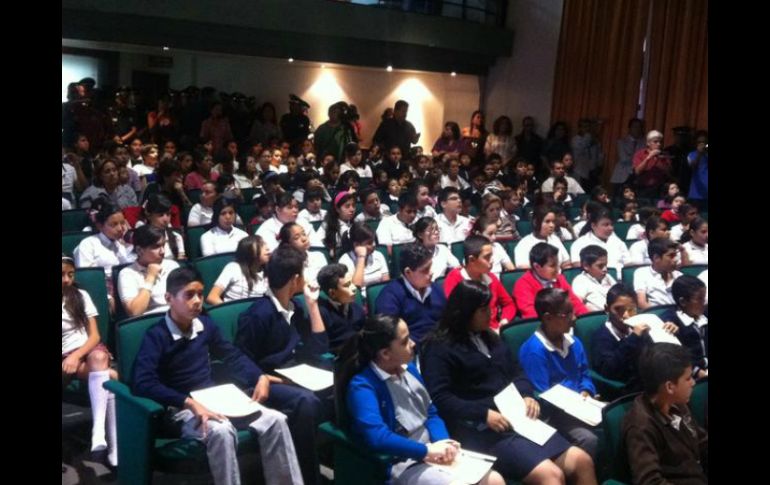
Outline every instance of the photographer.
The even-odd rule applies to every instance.
[[[687,161],[692,172],[691,184],[689,190],[689,199],[697,204],[701,210],[706,210],[708,206],[708,166],[709,162],[708,155],[708,132],[699,130],[696,134],[696,149],[688,154]]]
[[[341,161],[343,156],[343,149],[348,143],[359,141],[351,124],[352,120],[350,119],[351,113],[347,103],[340,101],[330,106],[328,110],[329,120],[318,127],[314,134],[314,138],[316,154],[323,156],[328,153],[334,155],[337,161]]]

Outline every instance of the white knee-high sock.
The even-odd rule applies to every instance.
[[[108,443],[108,450],[109,448],[108,459],[109,463],[113,466],[118,466],[118,446],[116,424],[115,395],[108,391],[108,402],[106,416],[106,435]]]
[[[109,370],[89,372],[89,394],[91,403],[93,424],[92,429],[92,451],[102,450],[107,448],[105,436],[105,420],[108,402],[108,398],[109,392],[103,388],[103,383],[109,380]]]

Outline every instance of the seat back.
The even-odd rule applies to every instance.
[[[590,367],[592,364],[592,340],[595,333],[607,320],[607,314],[601,311],[598,311],[585,314],[577,318],[575,325],[574,334],[581,342],[585,349]]]
[[[457,258],[461,265],[464,264],[464,252],[463,241],[458,241],[451,244],[450,247],[452,254]]]
[[[192,265],[201,275],[204,286],[204,298],[212,288],[214,283],[221,273],[224,267],[229,263],[235,260],[235,252],[227,252],[198,258],[192,261]]]
[[[61,239],[62,249],[62,253],[68,256],[72,257],[74,253],[74,249],[79,245],[82,240],[86,238],[95,234],[97,234],[93,232],[74,231],[62,233]]]
[[[389,282],[383,282],[370,285],[366,286],[366,297],[367,305],[368,309],[367,314],[371,316],[377,313],[376,308],[376,301],[380,293]]]
[[[639,269],[645,267],[649,267],[649,264],[644,264],[640,265],[627,265],[622,268],[622,281],[628,285],[629,287],[633,287],[634,272]]]
[[[112,321],[119,321],[128,318],[127,312],[122,302],[119,291],[119,276],[121,271],[134,263],[124,263],[124,264],[113,266],[112,271],[112,282],[115,293],[115,314]]]
[[[695,264],[691,265],[681,266],[678,270],[684,274],[692,276],[697,277],[704,271],[708,269],[708,264]]]
[[[517,270],[505,271],[500,274],[500,280],[507,293],[512,296],[515,284],[529,269],[519,269]]]
[[[609,464],[609,468],[608,472],[611,478],[630,483],[630,474],[627,457],[625,454],[625,447],[622,442],[622,425],[624,417],[631,408],[635,399],[638,394],[631,394],[619,398],[605,406],[602,410],[602,426],[606,457]]]
[[[132,371],[135,359],[145,334],[149,328],[163,318],[164,313],[153,313],[144,315],[118,322],[117,335],[117,349],[120,356],[118,363],[120,380],[130,386],[133,379]]]
[[[88,210],[84,209],[65,210],[61,212],[62,232],[71,232],[80,231],[91,223],[90,222],[88,214]]]
[[[94,268],[77,268],[75,274],[75,280],[80,288],[86,291],[92,299],[98,313],[97,320],[98,328],[102,342],[110,348],[114,350],[114,337],[110,323],[110,315],[107,289],[104,269],[100,267]]]
[[[219,328],[224,338],[232,343],[237,332],[238,324],[238,319],[241,313],[245,312],[254,302],[257,298],[250,298],[246,299],[229,301],[217,306],[212,307],[207,310],[208,315]]]
[[[185,235],[186,254],[189,259],[195,259],[201,257],[201,250],[200,239],[203,234],[209,229],[209,225],[202,225],[200,226],[195,226],[187,227]]]
[[[630,227],[637,222],[634,221],[619,221],[617,222],[613,222],[614,234],[623,241],[625,241]]]
[[[523,237],[532,233],[532,222],[528,220],[520,220],[516,222],[517,231],[518,231],[522,238]]]
[[[660,317],[667,312],[676,308],[676,305],[671,304],[669,305],[663,305],[653,306],[643,311],[642,313],[649,313],[654,314]]]
[[[688,405],[693,416],[700,426],[706,428],[708,396],[708,378],[706,377],[698,381],[695,386],[691,395],[690,400]]]
[[[369,220],[365,221],[365,223],[372,231],[376,233],[376,231],[380,223],[380,220],[372,219],[374,220]]]
[[[540,324],[539,319],[535,318],[511,322],[500,329],[500,334],[503,340],[509,348],[514,359],[518,360],[519,349],[528,338],[534,334]]]

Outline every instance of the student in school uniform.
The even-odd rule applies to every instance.
[[[651,216],[660,217],[660,210],[653,207],[641,207],[638,212],[638,222],[630,226],[626,236],[626,241],[636,240],[640,240],[644,238],[646,223]]]
[[[143,210],[144,220],[136,221],[135,228],[148,224],[161,229],[165,232],[165,237],[166,245],[164,255],[166,259],[181,261],[187,259],[184,247],[184,241],[182,235],[171,227],[171,214],[173,205],[171,200],[163,194],[157,193],[149,196],[144,205]]]
[[[602,247],[595,245],[590,245],[583,248],[580,252],[580,258],[583,272],[576,276],[572,283],[572,289],[574,293],[584,304],[589,311],[604,311],[606,304],[606,296],[609,289],[616,284],[616,280],[608,273],[607,256],[607,251]]]
[[[312,221],[313,222],[323,221],[327,212],[326,210],[321,207],[325,195],[321,189],[316,188],[307,191],[304,197],[305,208],[300,211],[297,217],[297,220],[307,223],[309,226]]]
[[[469,235],[471,227],[471,222],[468,217],[461,215],[462,207],[462,200],[460,192],[456,187],[445,187],[440,191],[438,201],[443,211],[435,217],[440,230],[440,242],[450,245],[455,242],[462,241]]]
[[[340,264],[344,265],[352,276],[353,284],[360,288],[390,280],[387,260],[379,251],[375,251],[375,232],[363,222],[355,222],[343,240],[342,247],[343,253],[339,260]]]
[[[356,288],[352,281],[351,275],[346,267],[340,264],[331,264],[324,267],[318,274],[319,289],[326,294],[326,298],[319,299],[319,309],[329,340],[329,347],[336,353],[350,337],[362,328],[366,316],[363,306],[356,302]]]
[[[493,398],[512,383],[524,399],[528,416],[536,420],[540,414],[540,406],[534,398],[534,389],[521,368],[497,333],[491,330],[489,303],[493,295],[488,287],[479,282],[467,280],[459,283],[450,295],[445,312],[436,329],[426,338],[420,358],[422,372],[428,389],[441,415],[445,418],[452,436],[460,440],[465,448],[493,455],[498,458],[493,467],[506,479],[542,484],[565,479],[577,483],[596,483],[593,462],[586,452],[570,445],[558,432],[541,446],[519,435],[494,404]]]
[[[375,303],[377,313],[396,316],[404,320],[407,324],[413,340],[418,344],[427,333],[434,328],[446,303],[444,289],[437,284],[432,282],[432,254],[428,249],[417,243],[407,244],[402,250],[400,257],[400,266],[401,276],[389,282],[381,291]]]
[[[550,206],[540,205],[535,207],[532,219],[532,233],[524,237],[519,241],[514,250],[514,263],[516,268],[525,269],[530,267],[530,252],[535,245],[543,241],[556,248],[558,252],[558,266],[564,269],[572,267],[570,256],[560,239],[555,233],[556,223],[556,215],[554,211]]]
[[[529,253],[529,270],[515,283],[513,293],[516,304],[523,318],[532,318],[537,316],[535,303],[537,294],[544,288],[552,288],[563,289],[568,294],[577,317],[588,312],[588,310],[579,298],[575,295],[565,277],[559,272],[558,263],[558,250],[554,247],[547,243],[537,243]]]
[[[215,202],[213,208],[213,215],[210,229],[202,235],[200,240],[201,254],[205,256],[235,251],[240,240],[248,236],[246,232],[234,226],[236,218],[236,204],[234,200],[223,197],[219,197]]]
[[[665,238],[656,238],[649,242],[648,253],[652,263],[650,267],[643,267],[635,270],[633,280],[633,286],[638,298],[639,307],[644,310],[652,306],[676,304],[671,289],[674,281],[683,274],[676,269],[676,260],[678,253],[679,244]]]
[[[165,299],[166,287],[166,281],[170,272],[180,266],[176,261],[164,258],[166,239],[166,231],[153,225],[144,225],[135,230],[132,239],[137,257],[136,261],[128,267],[123,268],[118,277],[118,293],[128,316],[137,316],[142,314],[167,311],[168,307]]]
[[[639,354],[643,347],[652,343],[648,334],[650,327],[646,324],[639,324],[633,327],[627,325],[623,322],[637,314],[636,294],[623,283],[614,285],[608,292],[605,310],[607,317],[607,322],[596,330],[593,336],[592,345],[592,368],[600,375],[607,378],[625,383],[623,394],[641,391],[638,375],[637,365]],[[672,322],[666,322],[663,330],[675,335],[678,329]]]
[[[673,225],[671,228],[671,239],[676,242],[681,242],[681,239],[685,232],[689,231],[689,225],[699,214],[698,209],[696,206],[689,204],[683,204],[679,210],[679,224]]]
[[[421,244],[427,249],[432,252],[432,265],[431,269],[433,281],[444,276],[451,270],[460,266],[460,263],[447,246],[443,244],[439,243],[440,233],[439,227],[435,219],[430,217],[424,217],[417,220],[413,226],[413,232],[417,243]]]
[[[226,264],[209,293],[206,300],[210,305],[218,305],[227,301],[256,297],[264,295],[268,287],[267,279],[264,273],[264,267],[269,259],[270,253],[260,236],[252,235],[240,240],[235,252],[235,260]]]
[[[436,217],[436,211],[432,205],[432,201],[430,195],[430,186],[422,180],[418,180],[409,185],[408,191],[414,194],[417,204],[416,218],[429,217]]]
[[[681,239],[682,245],[690,264],[708,264],[708,222],[700,217],[697,217],[690,222],[688,231]]]
[[[687,405],[694,386],[690,357],[686,348],[668,343],[659,343],[648,347],[642,353],[639,364],[639,371],[644,392],[635,398],[633,405],[624,418],[621,430],[624,456],[629,466],[633,483],[708,484],[708,433],[693,418]]]
[[[500,277],[501,272],[514,270],[515,267],[504,247],[497,240],[499,232],[499,219],[485,215],[481,215],[474,223],[471,232],[474,235],[480,235],[489,239],[493,247],[492,266],[491,272],[497,277]]]
[[[299,250],[282,244],[272,253],[266,269],[269,287],[265,295],[256,299],[254,303],[239,316],[235,344],[245,355],[265,372],[272,373],[277,369],[300,363],[318,363],[321,355],[329,350],[328,337],[319,310],[317,298],[318,291],[312,291],[305,282],[303,275],[305,257]],[[272,376],[270,397],[276,408],[287,414],[305,483],[319,483],[319,467],[315,449],[315,430],[324,414],[321,400],[311,391],[287,383],[284,379]],[[306,308],[301,308],[299,302],[294,296],[301,290],[304,294]]]
[[[389,207],[386,205],[381,204],[379,193],[376,187],[368,187],[361,190],[358,194],[360,203],[362,204],[362,212],[355,216],[354,222],[381,221],[383,218],[391,215]]]
[[[299,465],[285,414],[266,406],[258,415],[231,420],[209,409],[188,395],[192,391],[214,386],[209,362],[211,357],[220,358],[234,371],[233,377],[239,387],[246,388],[254,387],[251,398],[268,406],[267,397],[273,394],[268,376],[222,336],[218,327],[206,316],[201,315],[203,299],[203,285],[199,274],[191,268],[178,268],[169,275],[166,296],[169,312],[147,331],[137,354],[133,369],[132,390],[135,395],[152,399],[166,408],[167,421],[173,422],[182,438],[199,440],[205,444],[212,474],[217,485],[241,483],[237,457],[237,427],[247,426],[258,435],[266,483],[275,485],[289,483],[301,479]]]
[[[499,332],[499,328],[514,319],[517,310],[513,300],[492,271],[493,246],[491,241],[483,236],[476,235],[468,238],[463,244],[465,265],[454,269],[448,274],[444,283],[444,291],[448,298],[461,281],[470,280],[479,282],[487,286],[490,290],[492,295],[489,302],[490,314],[490,328]]]
[[[296,223],[287,223],[280,229],[279,236],[280,246],[290,246],[300,251],[306,257],[305,261],[303,274],[306,282],[313,290],[318,288],[317,276],[320,270],[329,263],[323,252],[316,250],[310,250],[310,238],[307,234],[302,226]]]
[[[273,217],[262,223],[256,232],[263,240],[270,251],[274,251],[279,243],[279,233],[284,224],[289,223],[296,223],[301,225],[308,235],[313,235],[313,229],[309,222],[298,219],[298,203],[290,193],[284,192],[276,197],[275,202],[275,212]]]
[[[546,288],[538,292],[535,302],[536,311],[541,324],[534,334],[522,344],[518,357],[529,379],[537,391],[544,392],[558,383],[586,397],[596,396],[596,389],[589,375],[588,361],[581,341],[569,333],[574,324],[575,316],[570,296],[566,291],[558,288]],[[596,455],[598,438],[592,429],[583,422],[560,410],[555,409],[549,420],[550,424],[594,458]]]
[[[632,265],[651,264],[648,250],[649,242],[656,238],[664,238],[668,239],[670,235],[669,225],[667,221],[657,216],[650,216],[645,223],[644,235],[640,240],[632,244],[629,249],[630,258],[628,264]]]
[[[404,193],[399,198],[399,209],[397,213],[391,216],[383,218],[377,228],[376,233],[378,244],[388,246],[388,254],[392,256],[392,246],[396,244],[400,244],[412,242],[415,240],[411,226],[416,219],[417,207],[417,200],[413,193]]]
[[[347,234],[352,225],[355,214],[356,192],[342,191],[336,194],[332,208],[328,211],[321,226],[314,234],[306,231],[308,234],[312,234],[311,239],[311,245],[317,247],[323,247],[327,248],[332,258],[337,258],[340,254],[343,237]]]
[[[386,471],[392,483],[402,485],[447,485],[456,481],[450,472],[429,464],[453,464],[461,444],[452,440],[427,391],[418,370],[413,363],[415,345],[405,321],[395,316],[378,314],[367,319],[363,329],[351,338],[341,354],[342,365],[336,386],[341,389],[339,400],[348,413],[353,440],[371,452],[391,455],[395,458]],[[504,485],[504,479],[492,469],[479,483],[483,485]]]
[[[580,251],[585,247],[589,245],[596,245],[602,247],[607,251],[608,263],[608,267],[613,268],[620,274],[624,265],[628,263],[630,257],[628,248],[624,242],[614,234],[611,213],[607,210],[602,208],[594,211],[589,211],[587,224],[582,228],[580,237],[574,242],[571,248],[571,259],[574,265],[581,265],[580,255]]]
[[[691,361],[694,378],[708,377],[708,318],[704,315],[706,304],[706,284],[698,278],[690,275],[683,275],[674,281],[672,288],[672,295],[676,303],[676,308],[668,311],[660,317],[665,321],[672,321],[678,328],[677,337],[684,347],[688,348],[692,357]]]

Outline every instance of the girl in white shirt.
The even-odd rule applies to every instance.
[[[263,296],[268,288],[267,278],[264,274],[264,268],[268,261],[271,253],[261,237],[255,234],[239,240],[235,253],[235,261],[228,263],[223,269],[206,298],[207,304],[218,305],[228,301]]]
[[[589,245],[597,245],[604,248],[608,253],[608,267],[613,268],[620,274],[623,266],[629,263],[630,257],[628,248],[624,242],[615,235],[610,211],[604,207],[588,205],[588,222],[581,230],[580,236],[573,244],[570,251],[573,265],[580,265],[580,250]]]
[[[309,251],[310,245],[310,240],[303,226],[297,223],[287,223],[282,226],[278,238],[281,245],[289,245],[300,251],[307,256],[305,262],[305,268],[303,272],[304,279],[311,288],[318,288],[317,276],[321,269],[328,264],[325,255],[319,251]]]
[[[431,269],[433,282],[444,276],[450,271],[455,268],[462,265],[447,246],[443,244],[439,244],[440,234],[440,230],[436,221],[431,217],[424,217],[416,221],[413,227],[413,231],[416,241],[420,243],[433,253]]]
[[[347,171],[354,170],[360,178],[372,178],[372,172],[371,168],[362,162],[362,152],[357,143],[348,143],[344,148],[344,154],[345,162],[340,167],[340,176]]]
[[[708,221],[698,217],[690,222],[688,231],[682,236],[683,248],[686,252],[690,264],[708,264]]]
[[[375,250],[375,232],[363,222],[355,222],[349,232],[343,239],[342,248],[344,252],[340,258],[339,263],[345,265],[352,276],[352,282],[359,288],[390,280],[387,262],[384,256],[379,252]]]
[[[172,203],[170,199],[162,194],[153,194],[147,200],[144,205],[143,213],[146,221],[138,221],[135,227],[141,227],[145,223],[158,228],[165,232],[165,258],[178,261],[187,259],[185,250],[183,237],[170,226]]]
[[[192,207],[188,216],[187,225],[189,227],[207,225],[211,223],[214,202],[218,196],[215,183],[211,181],[207,181],[201,186],[200,202],[197,203]]]
[[[123,269],[118,276],[118,293],[128,315],[135,316],[147,313],[166,311],[168,307],[165,299],[166,289],[166,279],[171,271],[179,267],[178,263],[173,260],[165,259],[166,244],[166,234],[163,229],[150,225],[145,225],[138,228],[133,234],[134,249],[137,255],[137,260],[130,266]]]
[[[235,202],[231,199],[220,197],[215,202],[213,208],[213,214],[215,218],[212,221],[211,228],[201,236],[200,242],[201,252],[203,256],[235,251],[240,240],[248,236],[246,232],[233,226],[236,220],[236,209]]]
[[[107,380],[118,378],[117,373],[109,367],[111,356],[107,348],[101,343],[96,319],[98,313],[88,293],[78,288],[74,281],[75,273],[75,260],[66,256],[62,256],[62,373],[63,386],[74,377],[87,381],[91,403],[92,423],[91,451],[99,451],[108,449],[108,461],[113,466],[117,466],[117,449],[116,420],[114,395],[102,387]]]
[[[481,215],[475,222],[472,229],[472,234],[486,236],[491,242],[493,247],[492,264],[491,272],[495,274],[499,278],[501,271],[507,271],[514,270],[515,267],[510,257],[500,243],[496,242],[498,227],[498,220],[485,215]]]
[[[554,211],[551,207],[544,205],[539,205],[535,207],[532,218],[532,233],[527,235],[519,241],[514,250],[514,260],[515,264],[518,269],[529,269],[529,255],[533,246],[540,242],[546,242],[558,249],[558,261],[561,268],[566,269],[572,267],[572,265],[569,254],[561,241],[555,233],[556,223],[556,215]]]
[[[233,175],[237,187],[241,189],[249,189],[255,187],[260,183],[257,171],[257,162],[255,158],[249,156],[246,161],[239,164],[237,170]]]
[[[323,223],[316,232],[312,242],[314,246],[322,246],[328,249],[332,258],[335,258],[339,253],[343,237],[349,231],[355,215],[356,195],[354,192],[342,191],[335,196],[333,207],[327,213]]]

